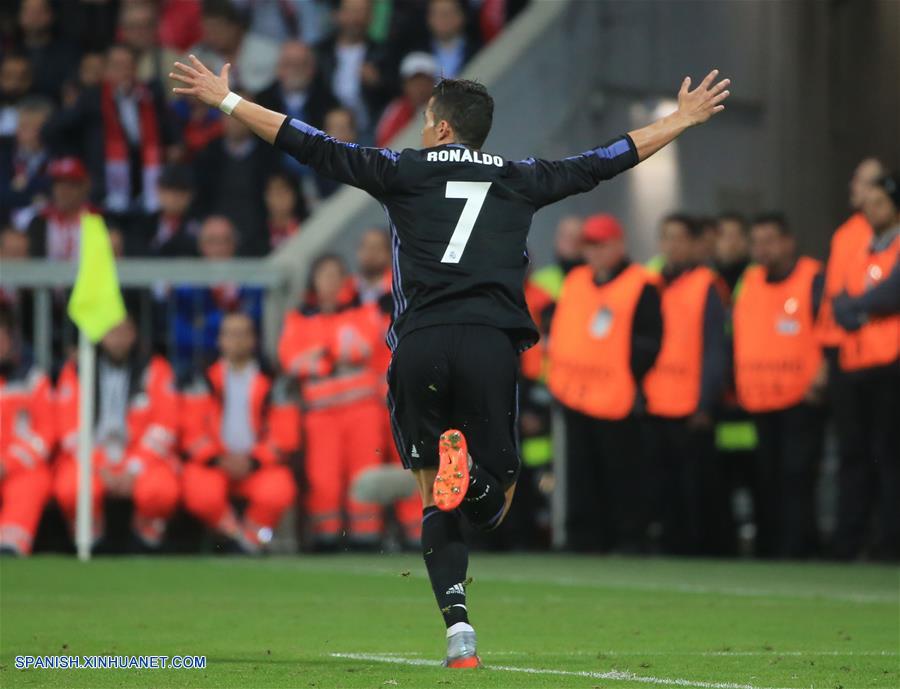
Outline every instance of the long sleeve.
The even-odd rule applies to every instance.
[[[653,366],[660,351],[663,332],[663,324],[660,295],[656,287],[652,285],[646,285],[641,294],[636,307],[632,327],[632,338],[630,368],[635,381],[640,382]]]
[[[626,134],[616,138],[601,146],[571,157],[556,161],[552,161],[530,158],[517,164],[522,170],[526,180],[526,194],[538,208],[555,202],[572,195],[589,191],[602,181],[607,180],[634,166],[639,162],[636,148],[630,137]]]
[[[703,346],[701,380],[701,391],[699,405],[699,410],[709,412],[720,400],[725,388],[727,364],[727,343],[725,329],[726,311],[718,289],[712,284],[707,295],[703,321]]]
[[[361,189],[378,198],[387,193],[397,173],[399,154],[388,149],[361,147],[356,144],[338,141],[306,123],[296,119],[286,118],[277,135],[273,145],[319,173],[335,180]]]
[[[857,297],[852,297],[842,294],[834,298],[833,303],[835,318],[843,328],[853,331],[861,327],[869,317],[885,316],[900,312],[900,261],[898,261],[892,270],[882,282]]]

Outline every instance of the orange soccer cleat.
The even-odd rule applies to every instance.
[[[459,507],[465,497],[469,484],[469,470],[467,444],[462,431],[451,429],[446,431],[441,435],[439,443],[439,463],[438,472],[433,483],[433,495],[436,506],[443,511],[451,511]]]

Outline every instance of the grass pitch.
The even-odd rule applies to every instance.
[[[261,560],[230,558],[106,558],[83,564],[69,558],[41,557],[0,563],[0,687],[250,687],[254,688],[411,687],[604,687],[684,686],[711,689],[900,688],[898,569],[884,566],[653,560],[551,556],[476,555],[472,556],[469,603],[486,669],[453,672],[434,666],[444,652],[444,631],[420,558],[407,555],[272,558]],[[204,670],[16,670],[15,655],[205,655],[208,663]]]

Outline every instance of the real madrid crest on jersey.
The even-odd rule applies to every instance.
[[[794,297],[790,297],[784,302],[783,313],[779,318],[776,324],[776,329],[779,334],[784,335],[795,335],[799,333],[800,329],[800,323],[796,316],[799,306],[798,300]]]
[[[592,321],[590,330],[592,335],[596,338],[602,338],[608,335],[612,327],[613,321],[613,312],[608,306],[602,306],[595,315]]]

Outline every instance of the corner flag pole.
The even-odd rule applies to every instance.
[[[68,313],[79,329],[78,369],[79,393],[79,426],[77,447],[78,463],[78,484],[75,535],[78,557],[82,561],[89,561],[93,537],[92,498],[93,493],[92,448],[94,425],[96,352],[95,344],[127,317],[119,285],[114,258],[103,217],[93,213],[83,213],[81,220],[80,249],[78,274],[68,304]]]
[[[78,360],[79,380],[79,426],[77,450],[78,468],[78,483],[75,537],[78,559],[82,561],[90,560],[92,540],[92,440],[95,392],[94,388],[96,356],[95,346],[83,330],[79,330]]]

